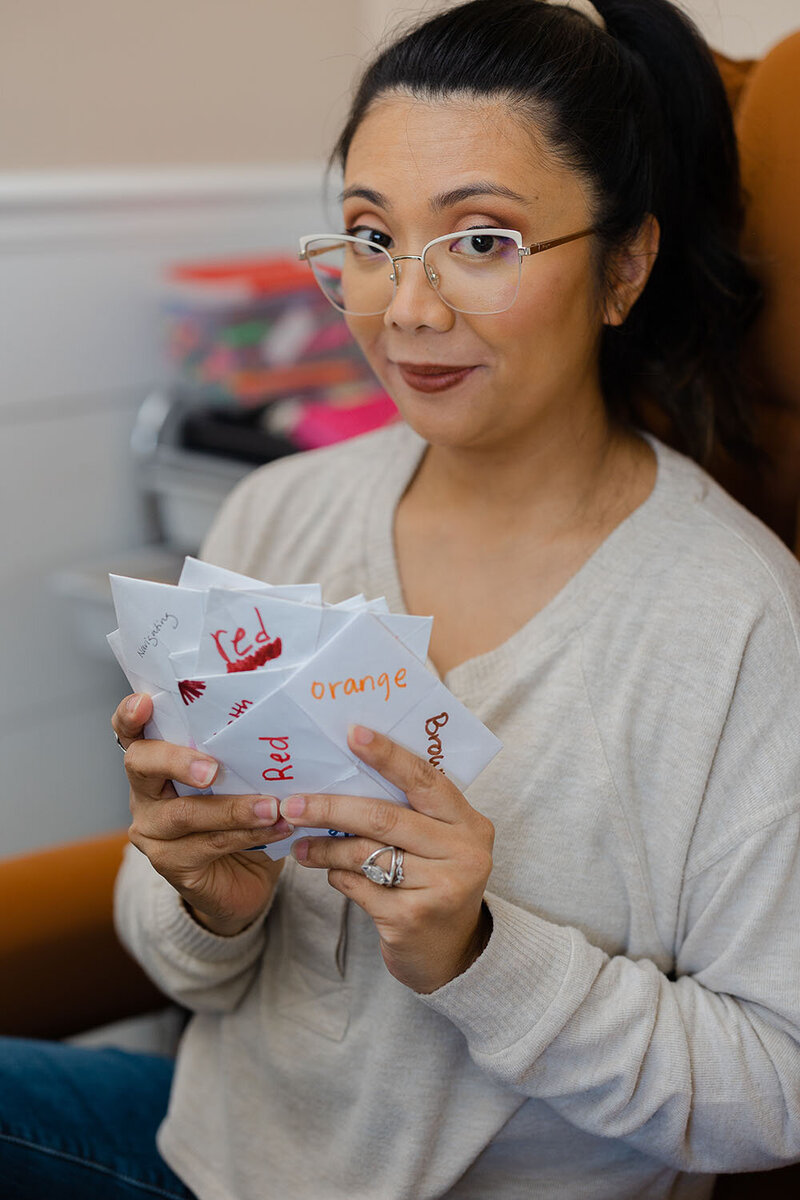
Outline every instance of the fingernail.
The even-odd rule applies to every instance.
[[[275,840],[282,840],[282,838],[289,836],[295,831],[295,827],[289,823],[283,818],[279,816],[273,827],[273,832],[282,835]]]
[[[274,823],[278,815],[278,803],[276,798],[272,797],[267,797],[261,799],[254,804],[254,814],[258,819],[270,823]]]
[[[127,713],[132,714],[134,713],[139,702],[140,697],[137,693],[128,698],[125,705],[125,709]]]
[[[374,739],[374,732],[369,728],[359,725],[352,725],[351,732],[352,741],[359,745],[367,745]]]
[[[191,765],[189,769],[189,773],[194,781],[200,786],[205,787],[209,785],[216,774],[217,764],[206,760],[195,760]]]
[[[302,839],[293,844],[290,852],[297,861],[302,863],[307,859],[309,851],[309,839]]]
[[[296,794],[290,796],[283,800],[280,807],[280,812],[285,818],[290,819],[301,816],[306,807],[306,801],[305,796]]]

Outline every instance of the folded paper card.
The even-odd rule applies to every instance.
[[[209,792],[285,796],[298,792],[374,796],[404,803],[404,793],[360,761],[348,748],[346,731],[355,722],[384,733],[466,788],[500,750],[501,744],[425,665],[432,618],[390,613],[384,597],[369,601],[359,594],[335,605],[324,603],[319,584],[275,586],[188,557],[177,587],[112,575],[112,588],[119,626],[107,640],[133,688],[153,695],[154,713],[145,735],[203,749],[221,764]],[[296,838],[321,831],[299,829],[289,838],[264,849],[273,858],[283,857]],[[182,795],[192,790],[180,784]]]

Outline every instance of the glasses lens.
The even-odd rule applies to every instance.
[[[488,314],[502,312],[511,307],[517,295],[520,279],[520,257],[516,242],[511,238],[486,232],[475,233],[468,231],[430,246],[426,256],[426,269],[431,282],[446,303],[458,311],[470,314]]]
[[[382,248],[369,245],[361,240],[333,237],[315,239],[306,245],[306,258],[311,266],[318,284],[329,301],[341,311],[354,315],[376,315],[386,311],[393,297],[393,265],[389,256]]]

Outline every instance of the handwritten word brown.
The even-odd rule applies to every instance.
[[[449,721],[449,715],[446,711],[437,716],[429,718],[425,723],[425,731],[429,739],[427,751],[428,760],[434,768],[444,773],[443,769],[440,764],[444,756],[441,738],[438,731]]]

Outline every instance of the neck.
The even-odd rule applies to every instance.
[[[427,450],[413,487],[442,509],[479,523],[485,521],[511,530],[521,524],[547,538],[572,531],[589,523],[602,522],[608,511],[626,495],[637,466],[649,455],[649,449],[632,434],[612,427],[601,409],[577,422],[557,424],[546,430],[533,430],[530,435],[491,445],[464,447],[434,445]]]

